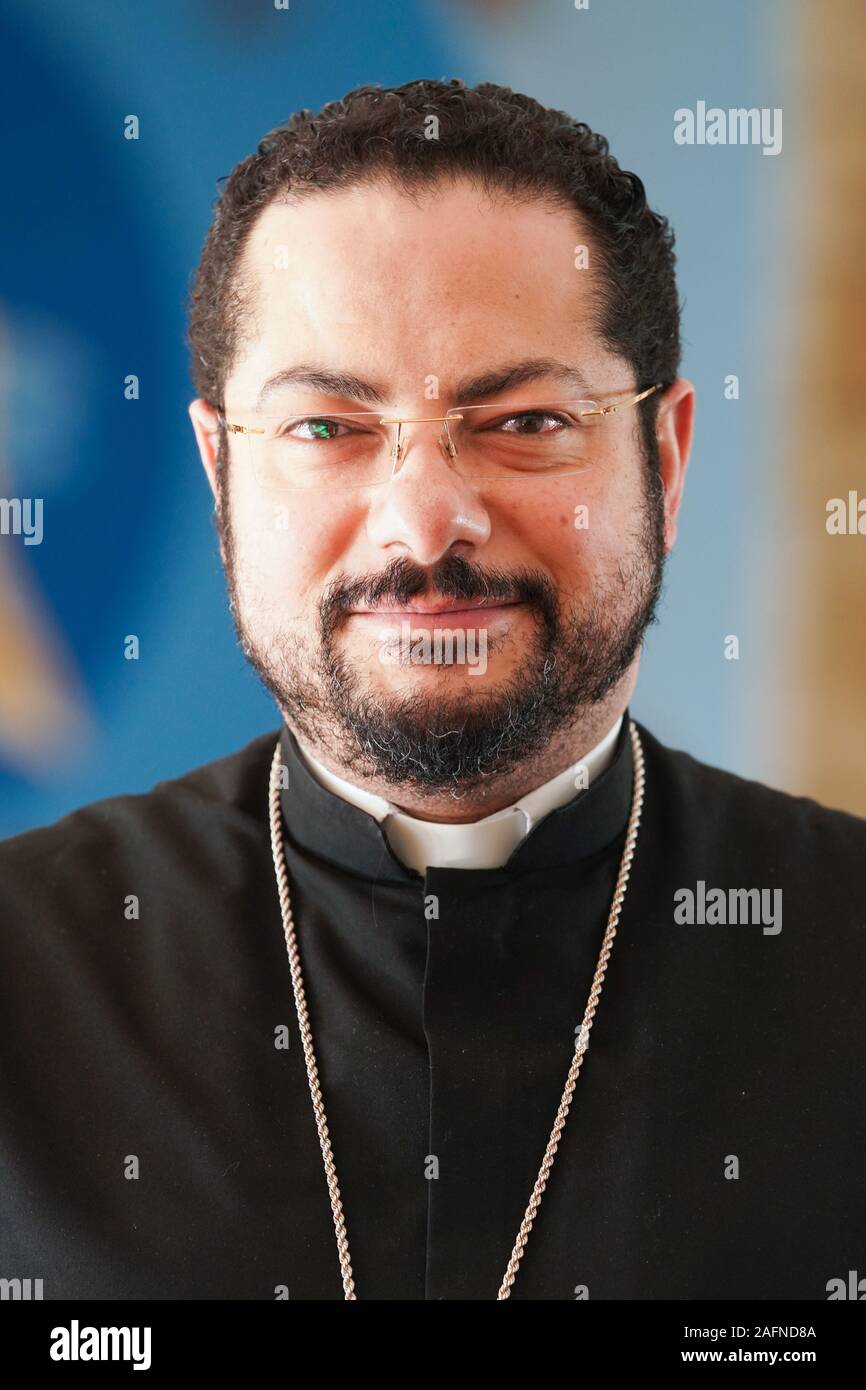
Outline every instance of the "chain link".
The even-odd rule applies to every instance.
[[[629,879],[644,801],[645,769],[643,750],[634,720],[629,725],[633,756],[633,779],[632,802],[626,837],[606,928],[581,1028],[577,1032],[574,1056],[535,1186],[531,1194],[496,1301],[508,1299],[553,1165],[589,1039]],[[332,1210],[345,1300],[357,1299],[352,1271],[345,1220],[319,1080],[290,899],[281,822],[280,789],[281,744],[279,739],[273,754],[269,782],[269,812],[271,845],[296,1007],[312,1101]]]

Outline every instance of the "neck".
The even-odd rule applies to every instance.
[[[399,809],[420,820],[451,824],[471,823],[514,804],[519,799],[583,759],[605,736],[624,712],[633,693],[637,678],[634,671],[624,686],[621,682],[605,700],[583,713],[580,720],[555,737],[537,757],[520,765],[508,774],[467,790],[464,794],[447,791],[439,795],[420,794],[408,785],[394,785],[374,776],[362,778],[342,764],[328,743],[301,738],[297,730],[288,723],[302,749],[335,775],[387,800]]]

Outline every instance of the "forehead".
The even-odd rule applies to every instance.
[[[576,212],[535,200],[516,202],[504,196],[492,197],[466,180],[458,179],[426,187],[413,197],[382,182],[307,195],[295,202],[271,203],[255,221],[240,264],[248,301],[245,340],[231,377],[246,395],[272,372],[298,361],[315,361],[368,375],[372,367],[398,391],[417,389],[431,373],[444,380],[507,358],[557,354],[590,372],[610,357],[595,333],[593,255],[590,247],[590,269],[576,268],[576,247],[589,241]]]

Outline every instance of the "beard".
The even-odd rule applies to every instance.
[[[404,557],[390,561],[378,574],[352,578],[338,575],[318,600],[315,639],[276,627],[262,638],[243,610],[237,578],[237,556],[222,466],[217,522],[233,620],[242,651],[296,733],[315,748],[325,748],[344,774],[357,781],[379,781],[431,798],[463,796],[491,778],[502,778],[541,755],[556,735],[566,732],[603,700],[627,672],[656,613],[664,570],[664,493],[654,458],[642,470],[642,507],[628,538],[629,549],[582,603],[561,604],[554,586],[542,570],[491,570],[453,553],[427,569]],[[435,596],[452,600],[522,602],[535,620],[534,634],[515,675],[483,693],[472,680],[448,689],[389,693],[366,689],[364,677],[338,648],[340,630],[351,608],[389,603],[399,607],[414,598]]]

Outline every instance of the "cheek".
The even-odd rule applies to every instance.
[[[612,486],[610,477],[588,472],[573,480],[564,480],[508,508],[509,527],[525,548],[533,553],[538,564],[565,580],[595,567],[621,545],[622,519],[626,501],[620,486]]]
[[[319,598],[323,585],[339,565],[340,558],[357,527],[357,518],[324,494],[275,494],[244,485],[234,487],[231,494],[231,518],[235,545],[237,585],[243,599],[270,608],[282,623],[308,617],[311,604]]]
[[[517,499],[507,508],[508,523],[526,557],[524,564],[545,569],[564,592],[590,589],[595,580],[614,571],[622,558],[633,549],[644,513],[641,462],[630,448],[621,450],[578,477],[524,499]]]
[[[588,555],[613,559],[629,550],[643,522],[645,507],[641,459],[636,456],[633,448],[623,446],[620,450],[611,452],[587,475],[575,501],[573,524],[576,536]]]

